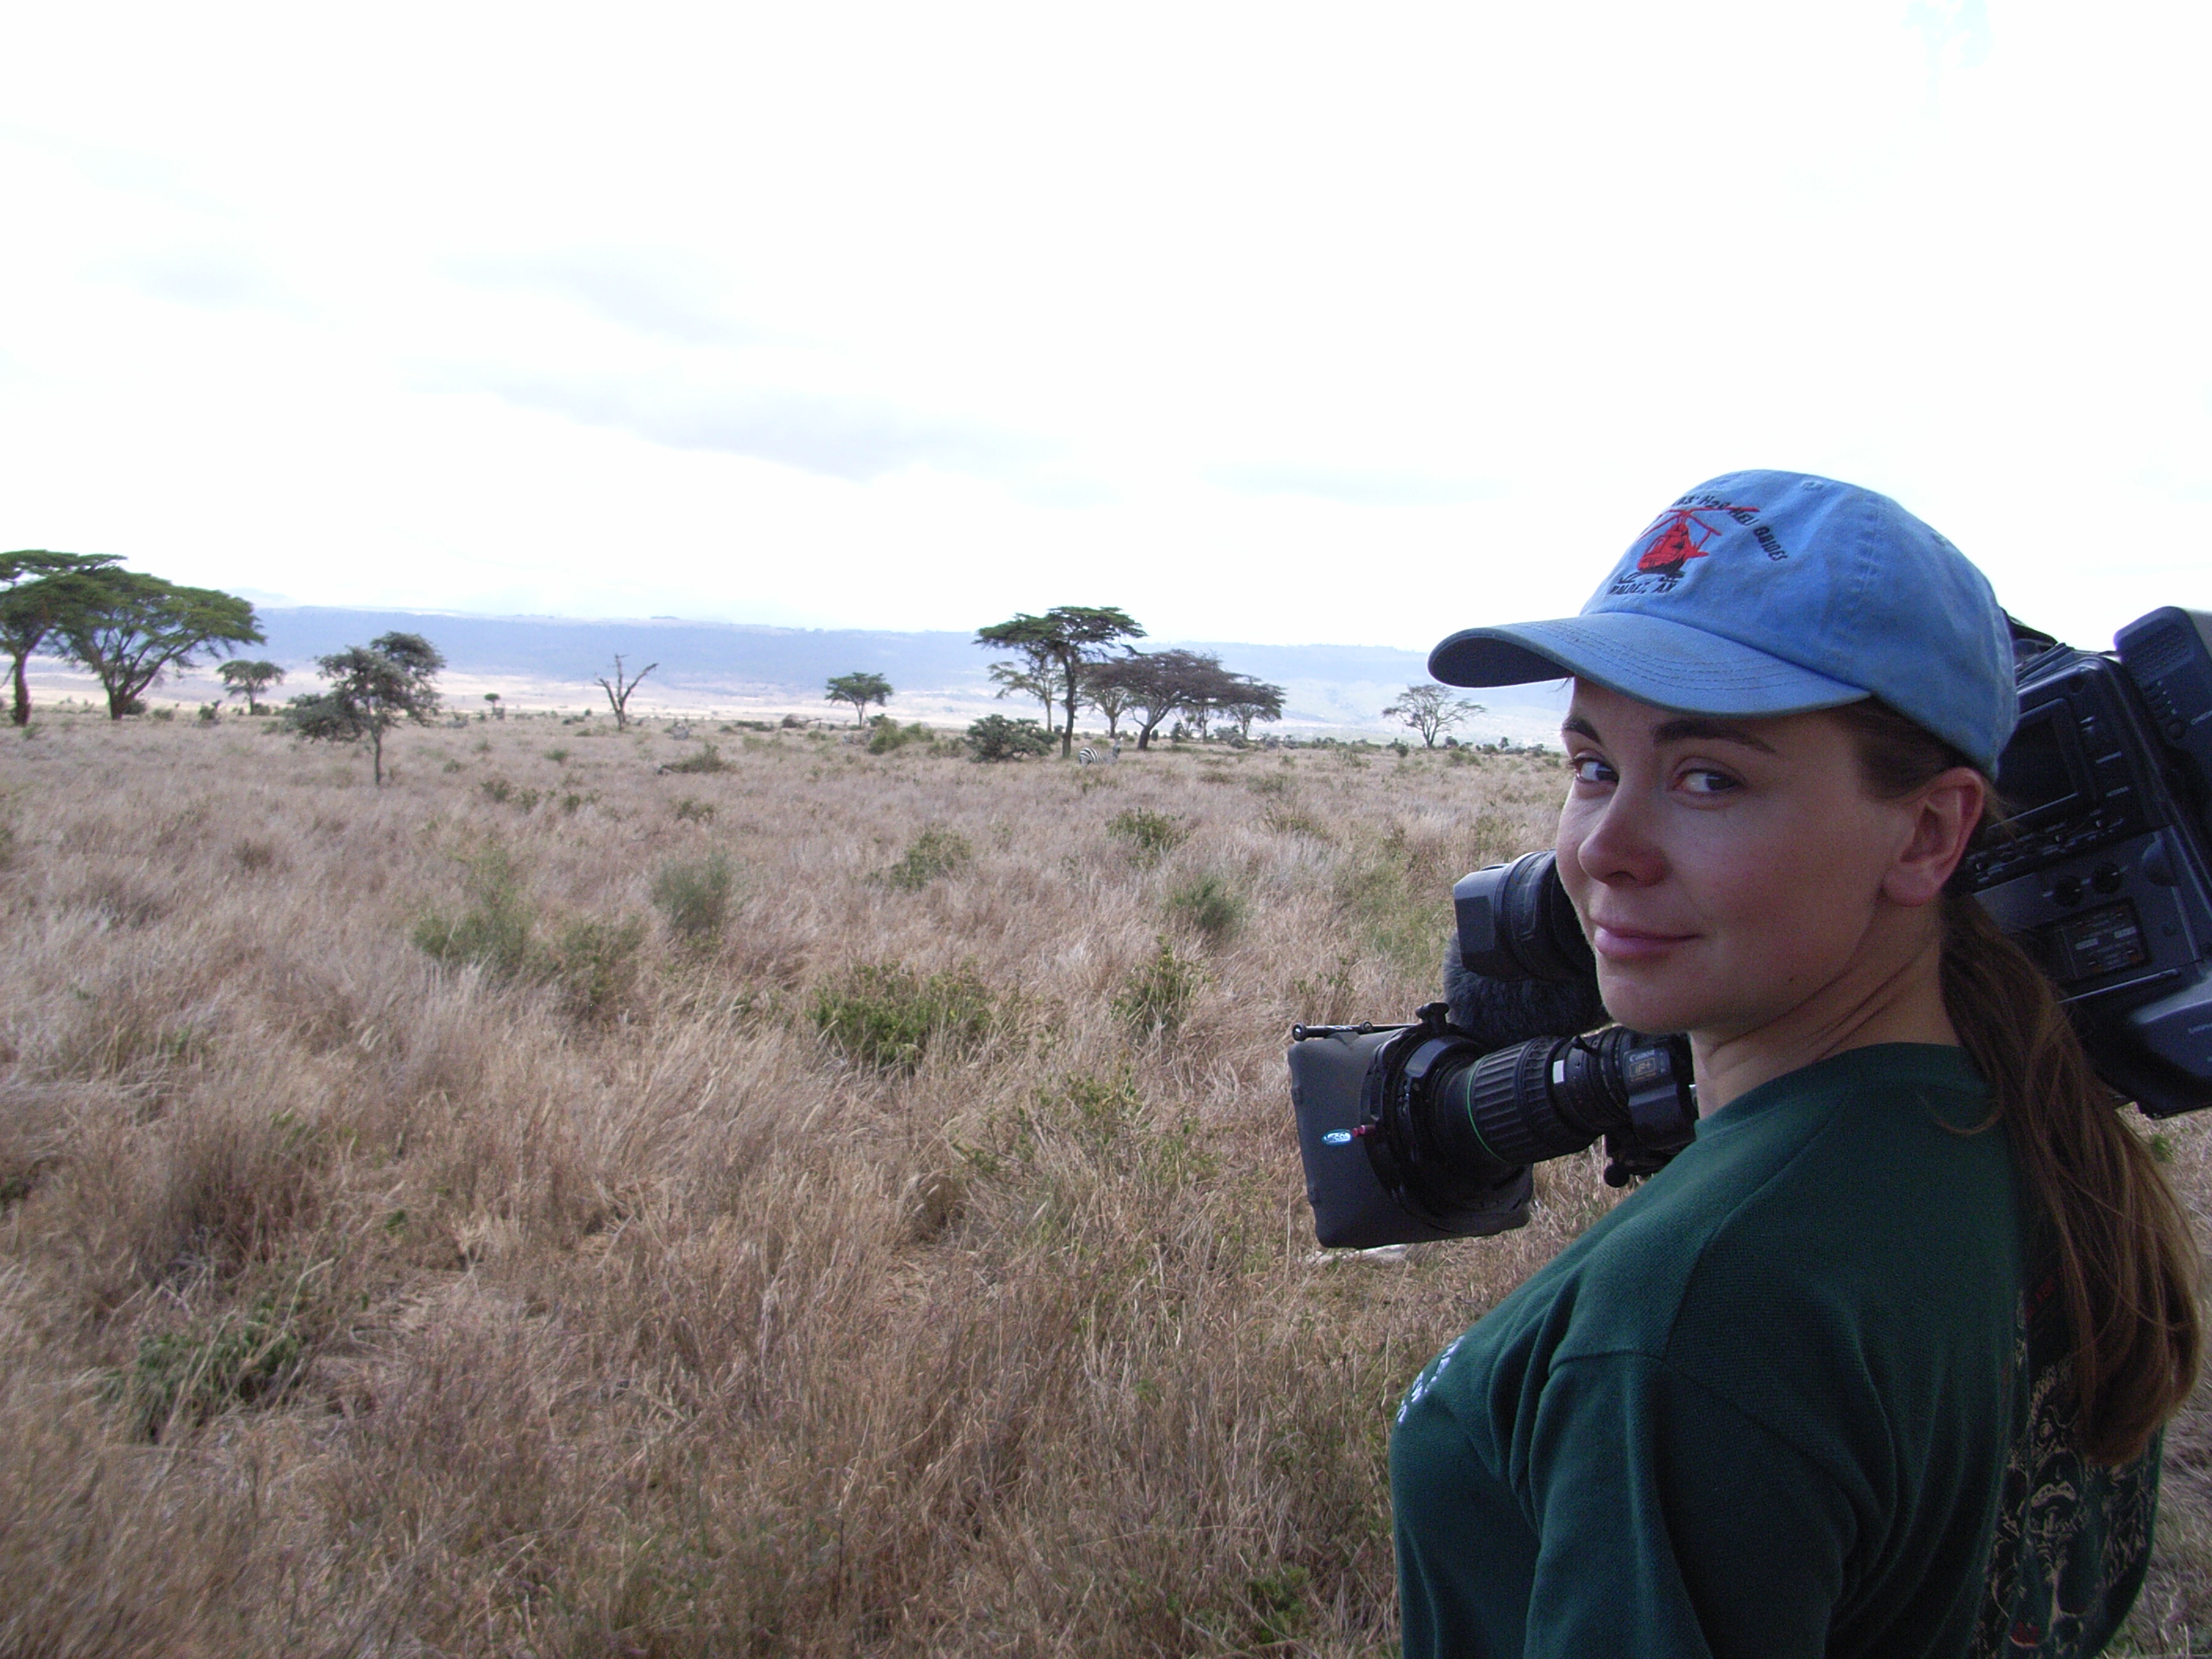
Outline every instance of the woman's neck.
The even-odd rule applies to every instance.
[[[1849,969],[1777,1020],[1747,1032],[1690,1031],[1701,1116],[1711,1115],[1761,1084],[1848,1050],[1880,1043],[1913,1042],[1959,1046],[1959,1038],[1944,1006],[1941,978],[1942,932],[1915,915],[1896,920],[1921,925],[1899,928],[1899,936],[1860,955]]]

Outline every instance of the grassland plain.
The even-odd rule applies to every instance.
[[[1126,753],[1115,768],[972,765],[924,738],[876,755],[828,734],[702,732],[717,746],[528,718],[401,735],[380,792],[360,760],[271,734],[265,721],[128,723],[58,713],[0,748],[0,1652],[10,1656],[1379,1653],[1394,1642],[1384,1449],[1389,1407],[1421,1360],[1555,1251],[1610,1201],[1589,1158],[1547,1166],[1532,1225],[1505,1238],[1413,1249],[1401,1261],[1316,1261],[1285,1102],[1282,1046],[1292,1019],[1389,1016],[1432,995],[1453,877],[1547,841],[1562,779],[1555,759],[1356,751]],[[2173,1433],[2158,1571],[2129,1640],[2136,1652],[2195,1651],[2212,1621],[2205,1418]],[[2212,1181],[2206,1126],[2184,1120],[2160,1141],[2201,1218]]]

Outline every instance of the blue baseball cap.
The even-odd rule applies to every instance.
[[[1437,645],[1428,662],[1436,680],[1464,687],[1504,686],[1573,675],[1666,709],[1715,715],[1785,715],[1878,697],[1991,773],[2018,717],[2009,625],[1986,578],[1945,538],[1886,496],[1830,478],[1755,470],[1718,476],[1680,497],[1637,538],[1577,617],[1462,629]]]

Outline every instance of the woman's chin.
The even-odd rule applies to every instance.
[[[1599,988],[1607,1013],[1620,1024],[1640,1031],[1657,1033],[1686,1030],[1691,1024],[1689,1001],[1678,990],[1656,981],[1657,976],[1650,972],[1617,968],[1601,958],[1598,973]]]

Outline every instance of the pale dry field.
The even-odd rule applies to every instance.
[[[397,781],[373,792],[363,760],[265,734],[265,722],[134,722],[59,713],[0,741],[0,909],[7,926],[0,1044],[0,1655],[1362,1654],[1395,1642],[1384,1450],[1389,1410],[1414,1370],[1609,1201],[1589,1158],[1547,1167],[1536,1221],[1510,1237],[1415,1249],[1399,1261],[1316,1261],[1285,1095],[1282,1050],[1293,1018],[1392,1018],[1431,998],[1455,875],[1546,842],[1562,778],[1555,758],[1132,752],[1104,772],[1048,763],[982,768],[920,743],[884,756],[806,733],[711,732],[726,770],[660,774],[702,746],[525,719],[396,736]],[[2136,1651],[2185,1651],[2212,1623],[2201,1425],[2174,1435],[2159,1574],[2137,1622]],[[2212,1189],[2205,1125],[2166,1131],[2199,1213]]]

